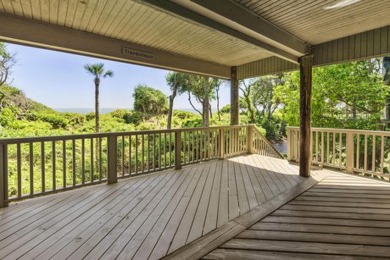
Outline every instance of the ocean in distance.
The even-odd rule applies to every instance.
[[[93,112],[94,112],[94,108],[55,108],[53,109],[59,112],[66,112],[82,114],[87,114]],[[130,111],[130,108],[101,108],[100,111],[101,114],[106,114],[118,109],[129,109]],[[179,110],[191,112],[196,113],[196,112],[194,109],[190,108],[179,108],[174,110]],[[215,112],[214,110],[213,112]]]

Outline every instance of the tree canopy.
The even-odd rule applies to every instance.
[[[146,118],[153,116],[162,114],[167,112],[168,109],[167,98],[164,93],[159,90],[150,87],[145,85],[139,84],[135,89],[133,94],[134,102],[133,107],[134,105],[134,110],[139,112]]]
[[[390,90],[389,86],[384,84],[381,72],[381,64],[379,58],[365,61],[358,61],[349,63],[325,66],[313,69],[312,112],[312,125],[316,127],[350,128],[371,129],[375,129],[383,114],[383,110]],[[285,79],[285,84],[280,85],[275,88],[275,98],[281,103],[281,115],[288,125],[299,125],[299,72],[287,73]]]

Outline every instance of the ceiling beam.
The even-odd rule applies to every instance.
[[[165,69],[192,73],[216,77],[226,79],[230,79],[230,66],[223,65],[193,58],[189,56],[180,55],[173,53],[129,42],[114,39],[47,23],[5,14],[0,14],[0,40],[2,41],[49,49],[78,54],[129,63]]]
[[[267,43],[282,47],[285,47],[302,55],[306,54],[308,51],[308,46],[304,41],[281,29],[265,19],[245,8],[237,2],[230,0],[190,0],[193,2],[227,19],[221,20],[226,25],[244,32],[249,29],[252,32],[258,34],[260,38]],[[177,0],[180,1],[185,1],[181,0]]]
[[[192,21],[216,30],[259,47],[271,53],[276,56],[294,63],[298,64],[298,56],[264,42],[239,31],[235,30],[230,27],[215,21],[202,15],[188,9],[182,6],[167,0],[143,0],[144,3],[148,3],[152,6],[155,6],[156,8],[164,10],[188,20]],[[209,2],[213,2],[213,0]]]

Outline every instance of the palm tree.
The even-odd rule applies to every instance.
[[[95,92],[95,131],[98,132],[100,131],[99,118],[99,87],[102,76],[104,78],[109,77],[113,77],[113,72],[110,70],[105,71],[104,68],[104,64],[102,63],[98,63],[94,64],[86,64],[84,67],[88,73],[94,76]]]

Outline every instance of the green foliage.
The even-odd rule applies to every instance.
[[[41,121],[49,123],[52,127],[53,129],[66,128],[68,124],[68,120],[62,115],[61,115],[58,113],[39,113],[35,112],[31,114],[29,114],[27,115],[27,119],[30,121]]]
[[[152,116],[160,115],[167,112],[168,106],[166,96],[159,90],[149,87],[145,85],[138,85],[135,89],[133,94],[134,100],[134,110],[142,114],[145,118],[149,118]]]
[[[120,109],[113,111],[108,115],[112,115],[110,116],[118,118],[125,120],[123,121],[128,124],[132,124],[136,125],[140,124],[142,120],[142,116],[138,111],[134,111],[124,109]]]
[[[227,105],[226,105],[223,107],[222,108],[220,112],[223,113],[230,113],[231,107],[231,105],[229,104]]]
[[[7,108],[3,108],[0,112],[0,125],[3,127],[13,127],[16,121],[15,115],[11,108],[5,107]]]
[[[315,68],[313,72],[312,109],[312,125],[316,127],[346,128],[365,129],[376,129],[378,123],[381,117],[383,108],[390,90],[389,87],[383,84],[380,68],[379,60],[373,59],[374,60],[361,61]],[[299,72],[294,72],[286,75],[285,79],[286,83],[277,87],[275,90],[276,95],[282,104],[281,115],[288,125],[299,125]]]

